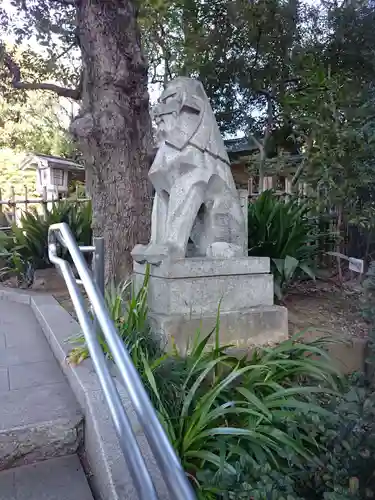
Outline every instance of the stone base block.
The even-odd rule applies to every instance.
[[[215,316],[220,302],[220,309],[223,314],[235,311],[239,314],[253,307],[262,306],[272,306],[274,296],[273,277],[270,273],[270,263],[268,258],[242,257],[241,258],[225,259],[192,258],[173,261],[165,261],[159,266],[150,266],[150,276],[148,290],[148,303],[150,312],[170,316]],[[141,287],[147,266],[135,263],[134,267],[136,287]]]
[[[287,308],[280,306],[270,305],[272,306],[259,306],[240,312],[225,312],[220,314],[220,345],[232,344],[235,350],[245,351],[255,346],[278,343],[288,338],[288,325]],[[188,345],[199,330],[201,339],[215,329],[217,319],[216,315],[202,317],[198,316],[169,316],[162,314],[150,313],[151,326],[154,332],[159,334],[166,348],[175,343],[182,354],[186,352]],[[209,345],[214,343],[214,335]]]

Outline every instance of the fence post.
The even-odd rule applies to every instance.
[[[25,191],[25,212],[29,211],[28,210],[28,192],[27,185],[24,185]]]
[[[291,179],[287,177],[285,177],[285,193],[289,195],[292,194],[293,191],[293,187]]]
[[[15,191],[14,186],[11,186],[11,202],[13,214],[13,223],[16,224],[16,208]]]
[[[246,256],[248,252],[248,213],[249,195],[249,191],[246,189],[239,189],[238,191],[240,202],[241,208],[244,216],[245,224],[245,235],[244,250]]]
[[[42,201],[43,212],[44,214],[45,219],[47,219],[48,212],[47,203],[47,187],[45,186],[43,186]]]
[[[1,214],[3,210],[3,206],[1,202],[0,204],[0,212]],[[0,187],[0,201],[2,201],[2,191]]]
[[[95,249],[93,255],[93,268],[94,280],[103,297],[105,296],[105,290],[104,267],[104,237],[93,237],[93,245]],[[91,307],[93,317],[93,321],[94,329],[99,335],[100,330],[96,316],[95,316],[93,308]]]

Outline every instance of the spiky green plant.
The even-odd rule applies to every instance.
[[[146,386],[149,390],[161,422],[181,460],[183,466],[198,489],[203,488],[198,479],[198,472],[202,470],[211,471],[211,475],[224,471],[235,474],[234,463],[241,458],[268,462],[274,467],[280,467],[292,453],[297,459],[314,460],[318,446],[313,436],[306,432],[304,414],[315,415],[327,415],[328,411],[315,401],[316,395],[334,393],[339,389],[340,377],[320,343],[302,344],[297,337],[287,341],[274,348],[257,349],[250,358],[237,359],[227,353],[227,346],[220,347],[214,342],[212,348],[208,347],[213,332],[202,340],[196,341],[185,360],[180,359],[175,352],[172,356],[180,373],[172,373],[172,394],[167,391],[164,383],[165,371],[162,366],[171,362],[171,357],[163,358],[151,364],[144,358],[144,372]],[[293,423],[293,433],[290,432],[290,423]]]
[[[39,213],[34,207],[22,214],[18,224],[13,224],[11,230],[7,235],[2,237],[0,243],[0,252],[6,257],[8,271],[14,271],[17,275],[21,275],[20,266],[16,263],[22,263],[22,267],[26,269],[38,269],[48,267],[51,265],[48,258],[48,230],[50,226],[55,223],[64,222],[68,224],[76,240],[79,245],[90,245],[92,240],[91,219],[91,202],[79,203],[75,203],[64,201],[54,202],[51,208],[46,210],[44,214]],[[67,251],[61,248],[62,257],[69,258]]]
[[[308,204],[293,198],[287,200],[278,198],[272,190],[266,190],[255,201],[249,204],[248,217],[248,243],[249,255],[256,256],[268,256],[271,260],[272,269],[275,279],[275,293],[278,298],[282,297],[289,284],[298,277],[304,274],[314,279],[314,273],[311,268],[313,258],[317,251],[316,239],[317,239],[316,231],[308,217],[310,208]]]
[[[148,323],[147,288],[148,290],[149,271],[147,271],[142,285],[138,291],[133,287],[131,280],[116,286],[112,283],[106,287],[105,296],[105,302],[110,317],[114,323],[118,333],[128,350],[137,369],[143,371],[143,358],[152,360],[157,358],[161,355],[161,351],[158,340],[151,335]],[[85,341],[84,334],[67,339],[72,343],[79,345],[71,351],[68,358],[71,363],[77,364],[89,357],[89,352]],[[102,333],[98,332],[98,338],[103,351],[109,359],[112,359],[107,343]]]

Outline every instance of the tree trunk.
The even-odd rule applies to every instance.
[[[105,265],[106,279],[118,281],[130,276],[132,263],[130,253],[135,244],[148,242],[151,217],[151,193],[147,175],[150,164],[152,141],[147,84],[147,67],[142,51],[134,4],[128,0],[80,0],[77,9],[77,25],[83,65],[82,86],[82,107],[79,115],[72,125],[72,132],[77,139],[86,165],[88,188],[93,204],[93,230],[95,236],[104,236],[106,255]]]

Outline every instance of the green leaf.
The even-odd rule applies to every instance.
[[[299,263],[299,268],[312,279],[315,281],[316,275],[315,277],[315,273],[312,270],[307,264],[303,263]]]
[[[284,266],[285,278],[287,282],[290,281],[296,270],[299,264],[299,261],[295,258],[288,255],[287,255],[285,259]]]

